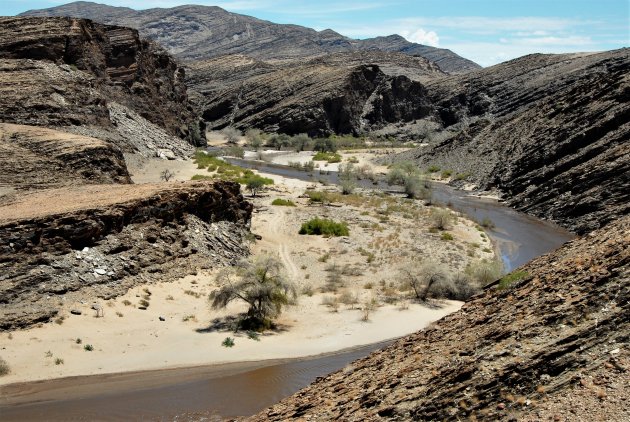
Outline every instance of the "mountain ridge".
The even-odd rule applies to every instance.
[[[139,30],[141,34],[159,43],[177,57],[186,61],[205,59],[230,54],[246,54],[261,59],[281,59],[318,56],[329,53],[374,50],[391,52],[398,51],[411,55],[419,55],[437,63],[444,72],[451,73],[462,73],[481,68],[479,65],[448,50],[409,42],[399,35],[358,40],[343,36],[330,28],[321,31],[293,24],[278,24],[253,17],[229,12],[216,6],[183,5],[172,8],[156,8],[140,10],[110,6],[89,2],[75,2],[60,6],[24,12],[20,16],[67,16],[91,19],[99,22],[131,27]]]

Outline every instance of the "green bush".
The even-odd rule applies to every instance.
[[[528,277],[530,275],[525,271],[515,271],[501,278],[499,282],[498,289],[504,289],[508,288],[514,283],[520,281]]]
[[[431,165],[428,169],[427,171],[430,173],[435,173],[439,171],[440,171],[440,167],[435,165]]]
[[[348,236],[349,232],[348,225],[344,222],[338,222],[328,219],[314,218],[302,224],[299,234],[315,235],[334,236]]]
[[[326,161],[329,163],[338,163],[342,161],[341,155],[337,153],[327,152],[318,152],[313,156],[312,160],[315,161]]]
[[[234,339],[230,337],[226,337],[221,344],[224,347],[232,348],[235,344]]]
[[[92,345],[91,344],[88,344],[84,345],[84,350],[87,351],[93,351],[94,349]]]
[[[452,171],[450,170],[443,170],[441,174],[441,178],[448,178],[452,175]]]
[[[441,235],[441,239],[446,241],[450,241],[454,239],[453,235],[449,233],[445,232],[444,231]]]
[[[271,202],[271,205],[280,206],[286,206],[295,207],[296,205],[293,201],[279,198],[276,199]]]

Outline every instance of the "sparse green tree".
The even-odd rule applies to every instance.
[[[230,126],[223,129],[222,132],[227,142],[233,144],[237,143],[240,139],[241,135],[241,132],[237,129],[233,127]]]
[[[409,268],[403,268],[400,272],[400,276],[403,286],[403,287],[411,289],[418,300],[422,301],[426,301],[431,292],[437,285],[448,281],[448,276],[446,270],[440,265],[433,263],[426,263],[416,270]]]
[[[262,177],[257,175],[256,175],[249,177],[246,184],[246,188],[251,192],[253,197],[255,197],[258,192],[264,187],[265,183],[265,178]]]
[[[294,149],[298,152],[304,151],[310,141],[310,137],[306,134],[305,135],[304,133],[293,136],[291,140],[291,143]]]
[[[409,198],[424,199],[431,199],[430,185],[424,176],[413,162],[404,161],[396,164],[392,166],[387,176],[387,182],[391,185],[400,185],[404,187],[405,192]]]
[[[237,266],[225,269],[217,276],[217,281],[220,287],[210,294],[211,305],[214,310],[224,308],[234,300],[242,300],[249,305],[246,318],[241,323],[241,327],[258,329],[270,326],[273,319],[280,315],[283,307],[289,304],[289,300],[296,297],[296,291],[292,283],[285,277],[283,264],[276,257],[269,255],[261,255],[240,262]]]
[[[263,136],[262,132],[258,129],[252,128],[253,129],[248,129],[245,135],[249,147],[256,151],[262,146],[263,142]]]

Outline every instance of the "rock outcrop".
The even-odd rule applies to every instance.
[[[247,254],[244,238],[252,212],[252,205],[242,198],[238,184],[230,182],[199,182],[150,185],[87,185],[46,190],[23,195],[0,207],[0,329],[25,328],[35,323],[51,320],[65,301],[88,300],[98,297],[106,299],[120,295],[136,284],[170,279],[192,273],[198,269],[233,263]]]
[[[171,8],[158,8],[139,10],[80,1],[52,8],[25,12],[25,16],[65,16],[91,19],[102,23],[126,26],[138,29],[142,35],[156,41],[177,57],[189,61],[193,61],[226,55],[241,54],[263,60],[274,59],[292,59],[325,55],[331,53],[376,50],[402,53],[424,57],[438,64],[447,73],[462,73],[481,68],[476,63],[461,57],[449,50],[412,43],[399,36],[381,37],[363,40],[357,40],[345,37],[329,29],[319,32],[312,29],[296,25],[281,25],[247,16],[228,12],[218,7],[188,5]]]
[[[98,24],[87,20],[68,18],[24,18],[2,17],[0,23],[0,121],[20,124],[71,127],[93,127],[116,132],[115,122],[111,121],[108,106],[110,102],[121,104],[159,127],[171,136],[182,138],[194,145],[203,144],[204,126],[195,113],[187,97],[184,71],[164,49],[149,41],[141,39],[134,29]]]
[[[578,233],[584,233],[630,212],[630,49],[622,50],[593,54],[531,55],[462,76],[453,76],[424,83],[426,97],[432,108],[432,119],[444,127],[452,130],[452,136],[433,145],[402,154],[394,159],[414,159],[423,168],[433,165],[464,175],[482,189],[497,188],[503,193],[511,207],[554,221]]]
[[[37,189],[85,184],[131,183],[121,150],[109,143],[100,140],[39,127],[0,123],[0,185],[16,189]]]
[[[383,350],[355,362],[340,371],[317,379],[313,384],[249,420],[369,421],[380,420],[591,420],[626,421],[630,416],[627,404],[630,376],[630,217],[624,217],[522,267],[511,277],[512,283],[507,286],[492,285],[464,305],[461,310],[442,319],[425,330],[399,340]]]
[[[313,135],[325,135],[333,133],[356,134],[401,121],[409,121],[427,116],[424,98],[424,88],[418,80],[430,80],[444,75],[435,65],[426,60],[388,53],[341,53],[324,58],[320,58],[299,64],[294,62],[277,65],[258,61],[242,56],[227,56],[214,60],[198,63],[191,72],[191,84],[202,98],[196,98],[210,127],[219,129],[229,125],[241,128],[257,127],[266,131],[292,134],[304,132]]]

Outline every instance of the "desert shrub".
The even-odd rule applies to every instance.
[[[440,208],[432,208],[430,214],[430,219],[431,227],[441,230],[445,230],[451,227],[454,221],[454,217],[452,213],[448,209]]]
[[[255,197],[258,192],[266,185],[268,180],[272,180],[258,175],[253,175],[248,177],[246,183],[246,188],[253,194],[251,195]]]
[[[350,306],[352,310],[359,302],[359,298],[357,293],[352,293],[348,291],[344,291],[340,296],[338,301],[347,306]]]
[[[243,158],[245,152],[243,148],[237,145],[230,145],[230,146],[223,148],[222,151],[223,155],[231,157],[234,157]]]
[[[56,366],[57,365],[60,365],[64,364],[64,360],[61,358],[56,358],[54,362]]]
[[[139,305],[143,307],[149,307],[150,303],[146,300],[145,299],[141,299],[139,302]]]
[[[195,322],[196,320],[196,319],[195,315],[190,314],[192,315],[187,315],[182,318],[182,321],[185,322],[191,321]]]
[[[249,330],[251,331],[247,331],[247,337],[252,340],[256,341],[260,341],[260,334],[257,332],[253,331]]]
[[[310,285],[306,286],[304,286],[301,291],[302,294],[307,296],[312,297],[314,293],[313,287]]]
[[[448,276],[446,270],[439,264],[429,262],[422,265],[418,268],[403,268],[400,272],[400,278],[403,290],[411,290],[416,298],[421,301],[426,301],[433,289],[438,287],[439,285],[448,281]]]
[[[466,267],[466,273],[476,282],[480,285],[483,286],[498,279],[501,275],[502,269],[502,263],[498,261],[481,260],[470,264]]]
[[[487,217],[484,217],[480,223],[481,226],[488,229],[493,229],[495,226],[491,219]]]
[[[258,150],[262,146],[263,140],[263,133],[258,129],[253,128],[247,130],[245,134],[247,141],[247,145],[254,150]]]
[[[464,173],[457,173],[455,177],[456,180],[466,180],[469,176],[470,178],[470,173],[468,172]]]
[[[340,154],[331,152],[318,152],[313,156],[312,160],[315,161],[326,161],[329,163],[339,163],[343,160]]]
[[[77,338],[75,341],[76,344],[80,344],[82,343],[82,339],[81,338]]]
[[[230,348],[234,346],[235,344],[234,339],[230,337],[227,337],[222,341],[221,345],[224,347]]]
[[[441,235],[441,239],[446,241],[450,241],[454,239],[454,238],[452,234],[447,232],[443,232]]]
[[[347,159],[349,160],[347,160],[349,163],[356,164],[359,162],[358,158],[354,156],[351,157]]]
[[[357,173],[355,169],[354,164],[350,163],[344,163],[339,166],[339,176],[340,184],[342,188],[342,192],[345,196],[353,193],[356,187],[357,183]]]
[[[306,191],[305,194],[309,199],[311,203],[324,203],[329,202],[329,198],[325,192],[317,191]]]
[[[331,270],[327,269],[328,273],[326,277],[326,283],[323,288],[323,291],[330,292],[337,292],[340,287],[343,287],[344,284],[341,272],[338,266],[335,265]]]
[[[399,185],[403,186],[405,192],[409,198],[422,199],[430,199],[431,195],[430,189],[428,182],[415,165],[411,162],[400,162],[402,163],[397,163],[392,166],[387,176],[387,182],[391,185]]]
[[[0,357],[0,376],[2,376],[6,375],[10,373],[10,367],[6,361]]]
[[[272,326],[272,319],[280,314],[284,306],[289,304],[290,299],[297,297],[295,288],[284,275],[284,266],[277,258],[269,255],[261,255],[249,259],[240,261],[237,266],[227,268],[221,272],[217,278],[220,288],[210,294],[213,309],[224,308],[234,300],[241,300],[246,302],[249,306],[246,317],[240,323],[241,327],[247,329],[263,329]]]
[[[298,134],[293,136],[290,141],[290,143],[296,152],[304,151],[310,143],[311,142],[311,138],[306,134],[302,133],[303,134]]]
[[[87,351],[93,351],[94,349],[92,345],[91,344],[88,344],[84,345],[84,350]]]
[[[317,217],[302,224],[298,234],[317,235],[323,235],[327,237],[334,236],[348,236],[349,232],[348,225],[344,222],[338,222],[328,219],[321,219]]]
[[[169,169],[166,169],[160,172],[160,179],[166,182],[170,181],[175,174]]]
[[[362,310],[362,315],[361,320],[368,323],[370,315],[378,308],[378,303],[376,299],[375,298],[371,298],[371,299],[364,301],[361,308]]]
[[[500,279],[498,287],[500,289],[506,289],[510,287],[514,283],[522,280],[528,277],[530,275],[525,271],[519,270],[506,275]]]
[[[316,139],[313,148],[314,151],[325,152],[331,152],[333,153],[337,151],[337,146],[334,140],[329,138],[319,138],[321,139]]]
[[[237,129],[233,127],[226,127],[221,131],[224,137],[228,143],[236,143],[240,140],[241,134],[240,130]]]
[[[428,167],[427,171],[430,173],[435,173],[440,171],[440,167],[436,165],[432,165]]]
[[[452,175],[452,171],[450,170],[443,170],[441,174],[441,178],[448,178]]]
[[[277,198],[272,201],[271,205],[278,206],[286,206],[295,207],[296,205],[293,201],[286,199]]]
[[[330,253],[328,252],[326,253],[320,257],[318,259],[319,262],[323,262],[323,263],[327,262],[330,257]]]

